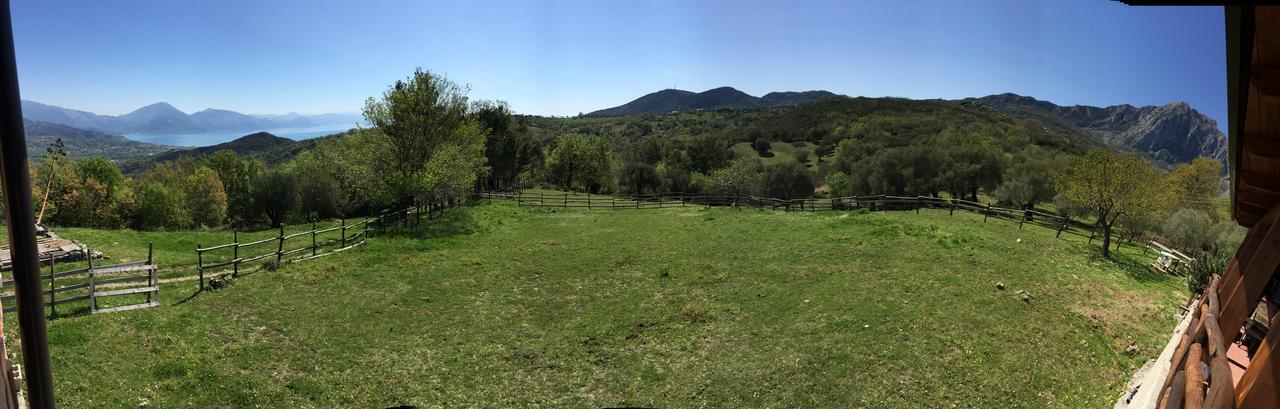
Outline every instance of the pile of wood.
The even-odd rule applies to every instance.
[[[77,242],[59,237],[51,231],[45,229],[41,226],[37,226],[39,236],[37,238],[38,258],[43,263],[52,258],[58,262],[69,261],[80,261],[90,257],[97,259],[105,258],[100,252],[91,251],[85,246]],[[11,254],[9,245],[0,246],[0,270],[11,270]]]

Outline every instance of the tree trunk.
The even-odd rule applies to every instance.
[[[1101,255],[1105,258],[1110,258],[1110,248],[1112,228],[1111,224],[1101,224],[1103,229],[1103,239],[1101,251]]]

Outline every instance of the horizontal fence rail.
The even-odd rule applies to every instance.
[[[481,193],[480,200],[503,200],[513,202],[520,206],[596,209],[651,209],[690,206],[738,206],[764,208],[787,211],[817,212],[822,211],[845,211],[861,209],[872,211],[918,211],[923,208],[948,210],[952,215],[957,209],[982,214],[985,221],[991,217],[1018,222],[1020,229],[1024,223],[1055,229],[1059,237],[1064,233],[1093,239],[1096,234],[1096,226],[1063,216],[1032,209],[1019,209],[1003,208],[966,200],[919,196],[898,196],[880,195],[827,198],[787,199],[766,198],[741,194],[688,194],[679,192],[632,195],[610,195],[530,193],[516,191]]]
[[[419,224],[424,216],[429,221],[437,217],[448,208],[452,207],[454,203],[432,203],[414,206],[394,211],[385,212],[375,217],[362,219],[353,223],[346,219],[340,219],[337,226],[320,228],[314,221],[310,230],[286,234],[284,227],[279,227],[274,236],[247,242],[239,242],[239,231],[233,231],[233,242],[207,246],[196,245],[198,290],[207,290],[207,281],[230,275],[239,275],[241,267],[256,262],[267,260],[276,264],[308,260],[347,250],[363,244],[374,232],[387,230],[398,226],[402,227]]]
[[[41,275],[41,280],[47,283],[48,289],[43,291],[45,298],[44,306],[49,307],[49,317],[57,317],[57,306],[72,303],[88,302],[89,312],[94,313],[119,311],[157,306],[159,302],[159,284],[157,274],[158,269],[153,260],[153,246],[149,244],[147,261],[106,265],[95,265],[92,258],[87,259],[88,266],[64,271],[57,271],[58,260],[51,254],[45,262],[48,272]],[[104,298],[140,294],[141,300],[104,308],[99,301]],[[17,311],[13,295],[2,295],[0,300],[6,307],[2,311],[6,313]],[[14,281],[10,278],[0,279],[0,286],[10,286]]]

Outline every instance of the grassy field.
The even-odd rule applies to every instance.
[[[681,208],[656,210],[578,211],[517,207],[498,203],[460,209],[418,231],[379,237],[354,251],[243,276],[229,287],[191,297],[192,285],[165,286],[160,308],[53,320],[49,327],[58,402],[65,407],[326,407],[449,406],[858,407],[1103,407],[1115,400],[1131,372],[1159,351],[1186,291],[1180,280],[1149,273],[1139,250],[1125,247],[1116,261],[1098,259],[1082,240],[1056,240],[1051,232],[965,213],[787,213],[757,210]],[[7,327],[13,341],[16,323],[10,314]]]
[[[818,157],[813,152],[818,145],[805,141],[796,143],[780,142],[775,142],[771,144],[772,148],[770,152],[774,155],[770,157],[761,157],[750,142],[741,142],[733,145],[731,148],[737,158],[758,158],[766,165],[785,162],[795,161],[797,152],[807,152],[809,160],[805,162],[806,166],[813,170],[817,171]]]

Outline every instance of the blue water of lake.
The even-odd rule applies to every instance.
[[[231,141],[259,131],[216,131],[210,132],[179,134],[130,134],[124,135],[129,139],[137,141],[173,146],[188,147],[197,147],[214,145]],[[277,136],[298,140],[309,139],[346,131],[355,127],[354,124],[332,124],[307,127],[267,129],[261,130]]]

